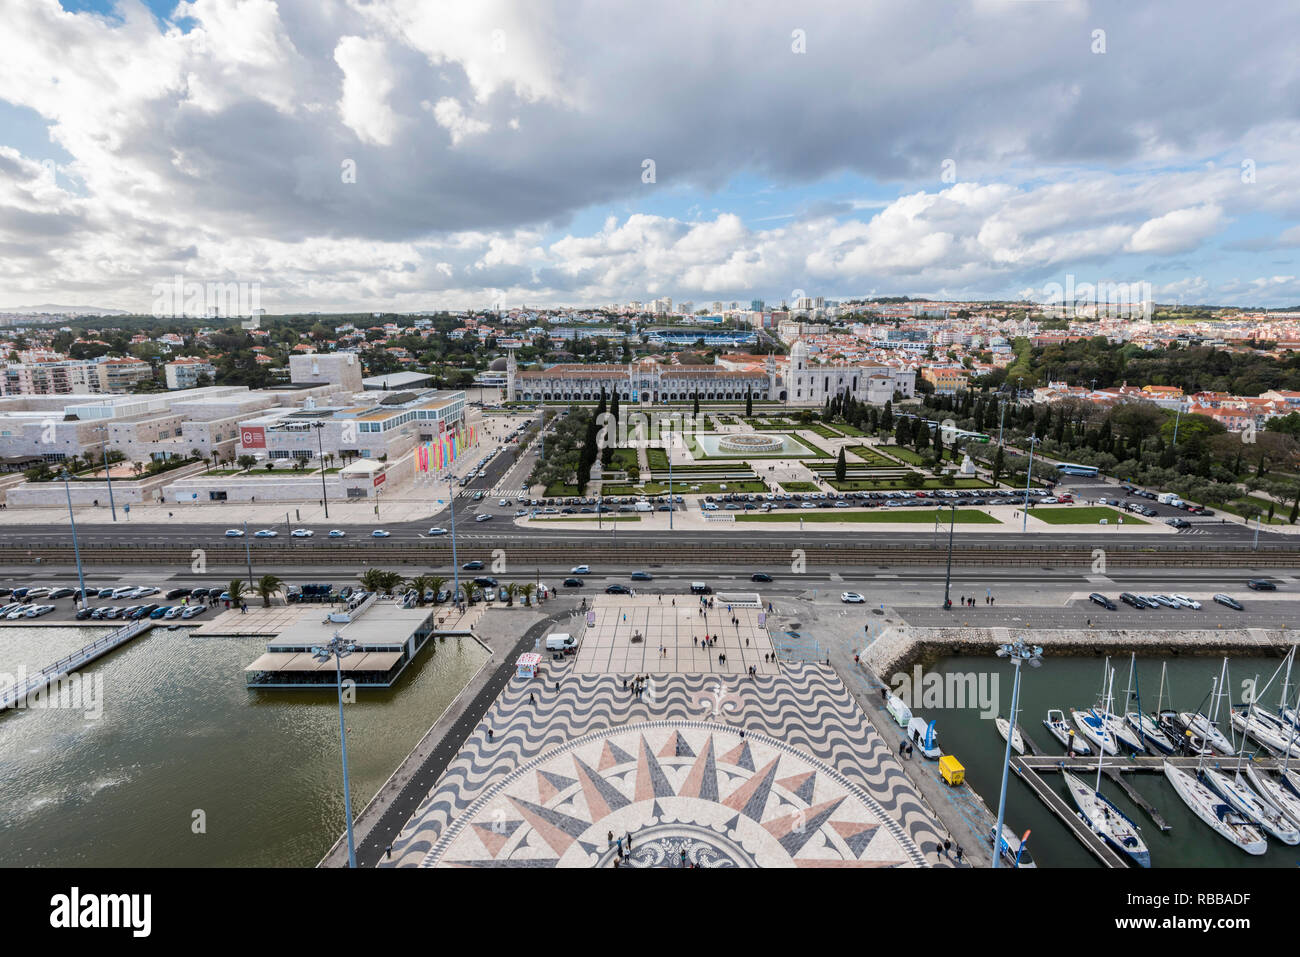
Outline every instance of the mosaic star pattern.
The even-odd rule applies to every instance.
[[[513,679],[404,829],[386,866],[611,866],[618,854],[608,835],[632,835],[632,849],[623,866],[683,866],[683,862],[707,867],[804,866],[912,866],[941,863],[939,827],[888,749],[830,667],[793,663],[780,675],[728,678],[709,675],[657,675],[640,699],[623,689],[623,676],[568,674],[559,683]]]

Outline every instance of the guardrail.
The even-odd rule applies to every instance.
[[[150,622],[143,619],[129,623],[67,655],[28,678],[20,685],[14,685],[0,691],[0,711],[10,708],[40,688],[73,669],[94,659],[135,636],[150,627]]]

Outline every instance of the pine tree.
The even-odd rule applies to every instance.
[[[844,483],[846,476],[846,465],[845,452],[842,446],[839,451],[835,467],[835,474],[837,482]]]
[[[745,413],[746,417],[752,417],[753,413],[752,396],[752,389],[747,389],[746,398],[746,409]]]
[[[1298,487],[1289,516],[1289,523],[1293,525],[1296,524],[1297,518],[1300,513],[1300,487]]]
[[[995,487],[998,482],[1004,466],[1004,456],[1003,447],[999,444],[995,456],[992,471],[992,477]]]
[[[892,409],[892,402],[887,400],[884,406],[883,412],[880,423],[881,429],[887,433],[892,431],[894,427],[894,417]]]
[[[698,419],[700,412],[699,394],[697,389],[694,394],[693,409],[693,416]]]

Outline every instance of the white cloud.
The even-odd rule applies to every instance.
[[[1134,233],[1127,247],[1133,252],[1167,254],[1189,251],[1215,232],[1222,223],[1222,210],[1212,204],[1197,207],[1174,210],[1146,221]]]
[[[364,142],[382,145],[390,144],[400,121],[388,101],[396,84],[386,45],[382,40],[352,36],[341,38],[334,52],[334,59],[343,73],[342,96],[338,104],[341,120]]]

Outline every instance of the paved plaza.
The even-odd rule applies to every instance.
[[[763,611],[760,603],[726,605],[721,596],[714,596],[713,608],[704,608],[696,596],[646,595],[634,596],[596,596],[586,619],[592,622],[582,634],[574,671],[583,674],[623,673],[646,674],[718,674],[744,676],[752,666],[761,674],[778,674],[775,652],[765,625],[759,624]],[[716,643],[706,647],[705,639],[716,635]]]
[[[553,867],[684,867],[880,867],[944,865],[939,823],[832,668],[810,663],[787,663],[780,673],[730,677],[701,674],[650,675],[642,695],[624,689],[629,675],[580,673],[572,663],[537,679],[513,678],[399,835],[384,866]],[[609,834],[632,838],[632,850],[621,858]]]

